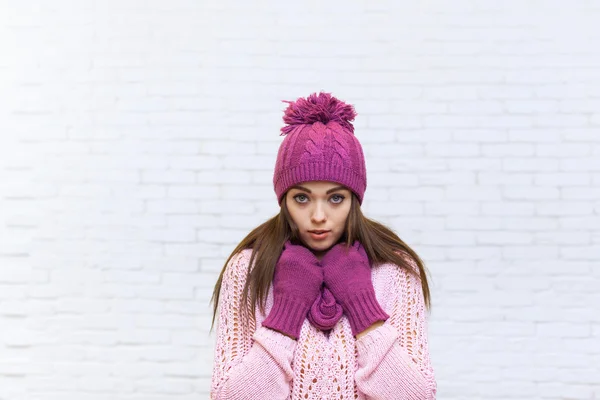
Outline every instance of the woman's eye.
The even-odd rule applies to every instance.
[[[302,197],[305,198],[306,196],[302,194],[299,194],[293,197],[296,201],[300,203],[304,203],[303,201],[299,201],[298,198]]]
[[[332,195],[332,200],[333,198],[337,198],[340,200],[338,201],[334,201],[335,204],[338,204],[342,202],[343,201],[345,197],[341,195],[337,194],[333,196]]]
[[[329,199],[336,199],[332,201],[335,204],[340,204],[345,198],[345,196],[337,194],[335,194]],[[297,202],[303,204],[307,202],[302,200],[300,199],[302,198],[306,198],[307,200],[307,196],[303,194],[298,194],[293,197]]]

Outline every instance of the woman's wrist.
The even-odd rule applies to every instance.
[[[373,330],[383,325],[384,323],[384,321],[377,321],[369,327],[362,332],[361,332],[356,335],[356,339],[358,340],[359,339],[363,336],[367,334]]]
[[[288,334],[273,328],[267,327],[268,328],[283,335],[288,337],[295,341],[298,339]]]

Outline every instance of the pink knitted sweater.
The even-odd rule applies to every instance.
[[[426,312],[420,280],[393,264],[376,265],[372,269],[372,279],[378,301],[390,317],[384,324],[358,339],[353,337],[349,322],[344,315],[327,335],[305,320],[297,341],[260,325],[272,307],[272,285],[269,290],[264,315],[256,306],[256,320],[244,321],[240,318],[241,297],[251,250],[246,249],[233,256],[227,266],[220,293],[217,333],[211,391],[211,399],[277,400],[336,399],[435,399],[437,387],[428,349]]]

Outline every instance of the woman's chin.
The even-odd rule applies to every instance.
[[[332,244],[330,240],[320,241],[313,240],[309,239],[308,238],[305,242],[308,248],[309,247],[311,250],[316,251],[323,251],[328,249],[331,245]]]

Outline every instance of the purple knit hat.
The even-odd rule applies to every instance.
[[[361,205],[367,184],[365,158],[359,141],[354,135],[354,127],[350,122],[357,115],[352,105],[347,104],[327,93],[312,94],[306,98],[298,98],[295,102],[283,101],[289,104],[282,119],[287,125],[281,128],[281,136],[286,135],[279,148],[273,179],[274,189],[280,206],[287,189],[299,183],[317,180],[336,182],[345,186],[355,193]]]

